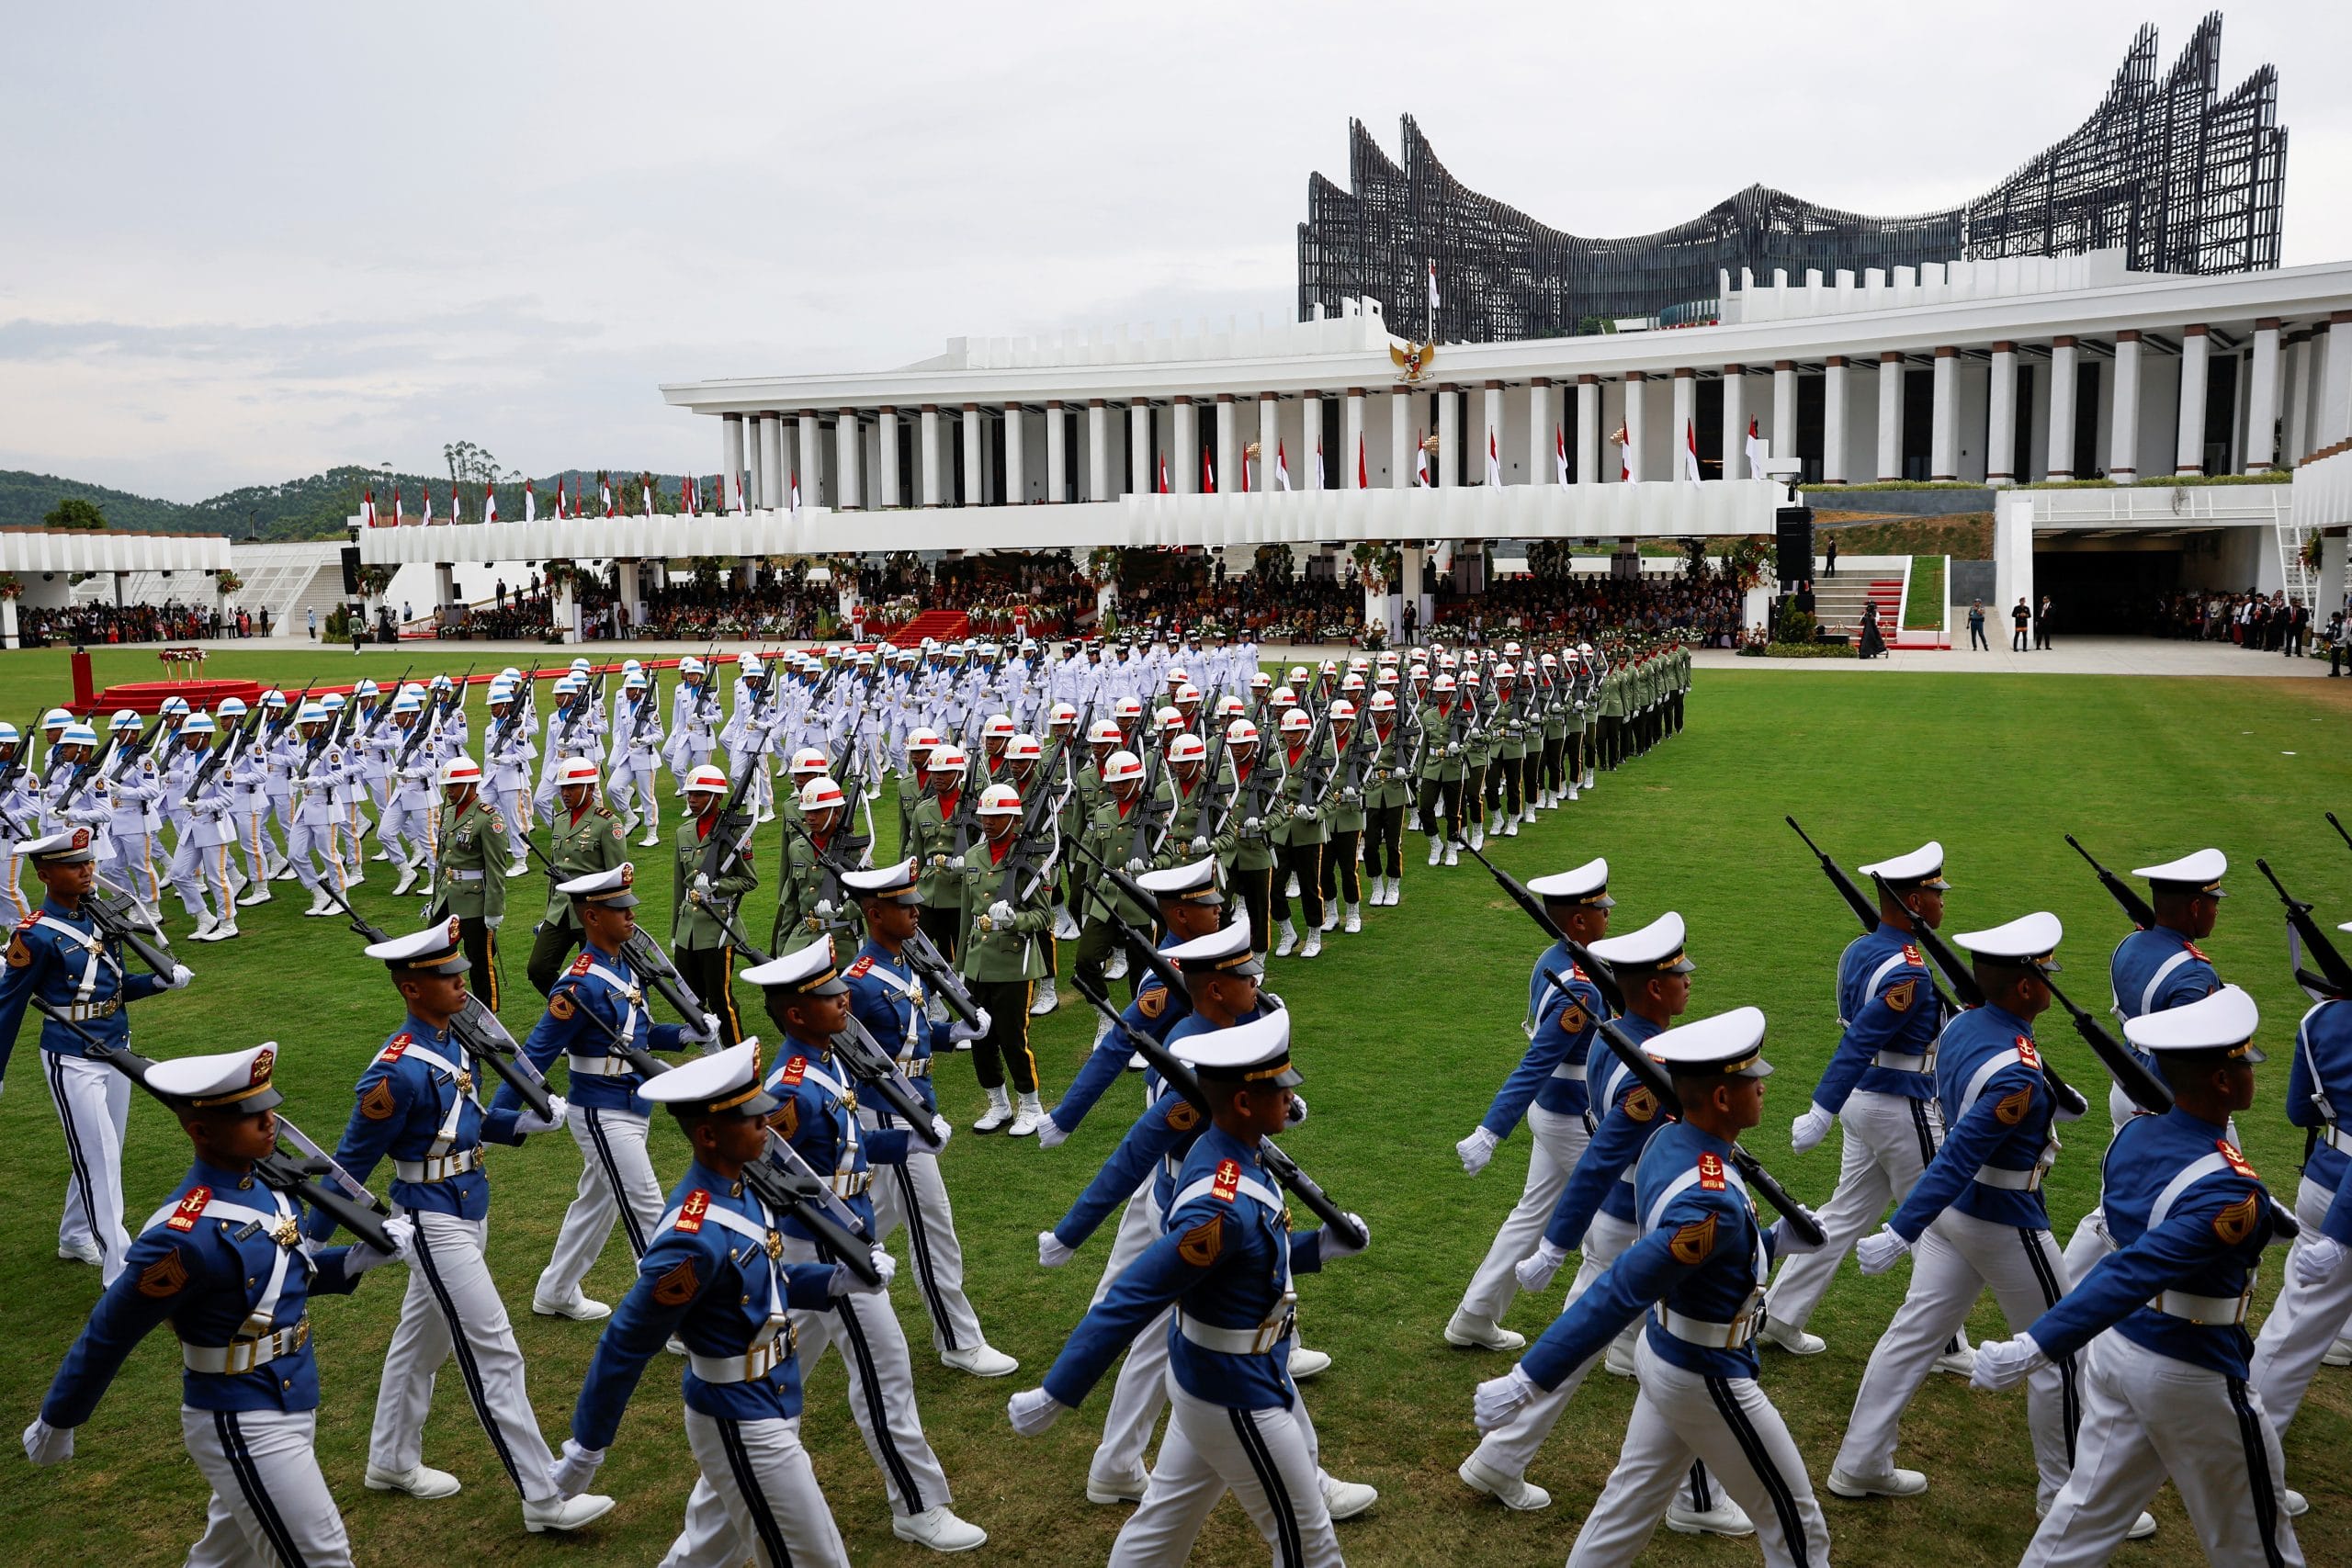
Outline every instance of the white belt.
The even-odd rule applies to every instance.
[[[1753,1340],[1761,1325],[1762,1314],[1752,1307],[1727,1324],[1686,1316],[1659,1303],[1655,1321],[1669,1337],[1699,1347],[1713,1349],[1736,1349],[1744,1347]]]
[[[1878,1067],[1896,1071],[1921,1073],[1930,1070],[1933,1065],[1931,1058],[1928,1055],[1907,1055],[1881,1050],[1872,1057],[1872,1065]]]
[[[98,1002],[72,1004],[58,1010],[65,1019],[74,1021],[86,1021],[108,1017],[120,1010],[121,998],[116,998]]]
[[[828,1183],[836,1195],[844,1199],[863,1195],[869,1190],[872,1179],[871,1170],[835,1174],[828,1179]]]
[[[447,873],[452,880],[470,882],[483,880],[485,874],[482,870],[452,869]]]
[[[403,1182],[427,1184],[441,1182],[479,1168],[482,1163],[481,1148],[477,1147],[420,1160],[394,1159],[395,1179]]]
[[[1587,1077],[1587,1065],[1583,1063],[1568,1064],[1565,1063],[1553,1069],[1550,1075],[1551,1078],[1583,1082]]]
[[[256,1338],[238,1338],[227,1346],[214,1347],[182,1343],[184,1364],[188,1371],[201,1373],[232,1375],[246,1372],[300,1349],[310,1338],[311,1325],[307,1316],[295,1325]]]
[[[2243,1324],[2246,1316],[2252,1294],[2251,1279],[2245,1292],[2236,1297],[2211,1297],[2167,1290],[2149,1303],[2153,1310],[2201,1325],[2233,1325]]]
[[[1295,1326],[1295,1297],[1284,1297],[1283,1310],[1251,1328],[1230,1328],[1200,1323],[1180,1310],[1176,1313],[1179,1329],[1183,1337],[1204,1348],[1227,1354],[1244,1355],[1264,1354],[1291,1335]]]
[[[577,1077],[618,1077],[634,1076],[638,1069],[625,1058],[609,1055],[585,1055],[567,1053],[567,1062],[571,1072]]]
[[[2028,1192],[2039,1191],[2048,1168],[2038,1164],[2033,1168],[2022,1170],[1984,1166],[1977,1170],[1973,1179],[1978,1184],[2000,1190]]]
[[[793,1355],[797,1346],[797,1330],[788,1324],[781,1332],[736,1357],[721,1358],[693,1354],[687,1359],[694,1372],[703,1382],[721,1384],[739,1383],[761,1380]]]
[[[2325,1123],[2318,1133],[2316,1141],[2341,1153],[2352,1155],[2352,1134],[2348,1134],[2334,1123]]]
[[[931,1077],[934,1059],[929,1057],[900,1059],[898,1064],[904,1077],[911,1080]]]

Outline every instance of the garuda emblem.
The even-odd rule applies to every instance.
[[[1420,343],[1408,340],[1401,347],[1393,342],[1390,349],[1392,359],[1406,383],[1417,383],[1422,379],[1434,357],[1436,346],[1433,343]]]

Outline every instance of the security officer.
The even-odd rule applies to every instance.
[[[1828,1562],[1828,1529],[1788,1426],[1760,1388],[1753,1338],[1771,1258],[1804,1245],[1786,1217],[1764,1227],[1731,1157],[1740,1134],[1759,1122],[1770,1065],[1760,1056],[1765,1015],[1750,1006],[1655,1034],[1642,1047],[1669,1072],[1683,1117],[1668,1122],[1644,1150],[1635,1181],[1640,1236],[1578,1297],[1509,1373],[1478,1386],[1474,1413],[1481,1429],[1491,1429],[1546,1390],[1568,1382],[1631,1324],[1643,1325],[1635,1359],[1639,1390],[1617,1465],[1581,1528],[1568,1561],[1576,1568],[1633,1563],[1643,1552],[1680,1476],[1701,1462],[1754,1520],[1766,1564],[1778,1568]]]
[[[1123,750],[1112,751],[1102,765],[1102,795],[1086,822],[1080,842],[1086,853],[1073,857],[1080,931],[1073,960],[1076,976],[1099,989],[1103,985],[1105,959],[1118,949],[1114,919],[1134,927],[1148,927],[1153,913],[1127,897],[1098,867],[1112,866],[1133,877],[1151,868],[1159,846],[1140,841],[1145,767],[1134,753]],[[1098,1028],[1097,1042],[1108,1026]],[[1174,839],[1172,825],[1165,837]]]
[[[21,1031],[26,1010],[36,997],[106,1044],[128,1046],[130,1035],[125,1003],[186,987],[194,976],[185,965],[174,964],[169,976],[126,972],[119,938],[102,932],[83,906],[96,886],[96,852],[90,827],[77,826],[20,845],[46,893],[38,912],[11,933],[0,982],[0,1074]],[[131,1240],[124,1229],[121,1166],[130,1083],[120,1072],[85,1057],[83,1036],[62,1022],[45,1017],[39,1040],[43,1074],[64,1134],[71,1168],[58,1235],[58,1257],[98,1266],[107,1287],[121,1274]]]
[[[485,1258],[490,1188],[481,1156],[485,1120],[473,1092],[478,1065],[449,1026],[466,1002],[466,961],[455,916],[424,930],[368,946],[366,955],[385,963],[408,1013],[357,1080],[356,1106],[335,1154],[337,1163],[362,1182],[388,1155],[395,1166],[390,1196],[399,1216],[413,1225],[408,1291],[386,1357],[365,1477],[366,1487],[433,1500],[459,1491],[458,1477],[422,1463],[424,1433],[437,1374],[454,1352],[472,1409],[522,1502],[526,1529],[569,1531],[599,1518],[614,1506],[609,1496],[560,1498],[547,1476],[551,1458],[528,1400],[522,1355]],[[563,1125],[564,1101],[552,1096],[552,1114],[543,1120],[526,1108],[501,1114],[488,1134],[505,1144]],[[333,1235],[334,1219],[313,1211],[303,1230],[314,1244]]]
[[[526,971],[531,984],[544,998],[550,990],[582,936],[572,914],[571,900],[556,890],[560,884],[575,878],[616,868],[628,859],[626,828],[607,804],[597,799],[596,764],[587,757],[569,757],[556,764],[558,807],[549,815],[548,895]]]
[[[1281,1560],[1304,1565],[1338,1565],[1342,1560],[1332,1523],[1334,1509],[1312,1425],[1287,1368],[1293,1331],[1294,1276],[1363,1249],[1369,1229],[1352,1213],[1357,1237],[1320,1229],[1294,1238],[1288,1208],[1262,1161],[1261,1140],[1290,1123],[1292,1089],[1301,1080],[1290,1057],[1290,1014],[1278,1010],[1249,1024],[1201,1032],[1176,1045],[1210,1099],[1210,1122],[1186,1156],[1166,1229],[1080,1324],[1041,1387],[1014,1394],[1007,1408],[1015,1431],[1035,1436],[1081,1403],[1113,1360],[1148,1324],[1173,1312],[1167,1334],[1171,1424],[1148,1487],[1113,1548],[1112,1562],[1138,1564],[1181,1564],[1217,1502],[1230,1491]],[[1350,1513],[1370,1506],[1369,1487],[1355,1486],[1341,1494]]]
[[[2071,1473],[2020,1561],[2025,1565],[2105,1563],[2166,1478],[2172,1481],[2211,1562],[2298,1564],[2303,1561],[2290,1520],[2303,1501],[2285,1488],[2278,1430],[2249,1379],[2252,1342],[2243,1328],[2262,1253],[2276,1232],[2278,1206],[2230,1136],[2231,1117],[2252,1104],[2258,1009],[2245,991],[2228,986],[2201,999],[2129,1019],[2127,1043],[2155,1060],[2175,1098],[2169,1112],[2134,1117],[2118,1132],[2104,1162],[2105,1231],[2116,1252],[2018,1337],[1980,1348],[1974,1382],[1984,1388],[2007,1388],[2058,1356],[2084,1361],[2085,1405]]]
[[[830,935],[846,947],[864,940],[860,917],[854,903],[844,891],[831,861],[862,853],[842,841],[851,808],[836,781],[822,773],[803,782],[797,798],[801,816],[798,831],[787,827],[784,841],[777,910],[770,940],[774,948],[786,949],[805,944],[816,935]]]
[[[1457,696],[1457,682],[1452,671],[1442,670],[1431,682],[1429,698],[1417,714],[1417,727],[1425,738],[1421,749],[1419,814],[1421,830],[1430,837],[1429,866],[1458,863],[1459,846],[1464,831],[1464,743],[1470,732],[1470,716]]]
[[[259,1184],[252,1171],[276,1146],[275,1045],[155,1063],[146,1071],[146,1086],[169,1104],[194,1148],[195,1162],[168,1201],[152,1215],[50,1385],[40,1416],[22,1436],[27,1455],[39,1466],[73,1458],[74,1430],[87,1421],[124,1362],[150,1331],[169,1319],[183,1355],[181,1429],[187,1452],[211,1488],[204,1535],[187,1555],[194,1563],[293,1563],[347,1568],[353,1561],[347,1534],[313,1450],[320,1388],[307,1304],[312,1295],[348,1294],[363,1273],[390,1257],[364,1245],[307,1252],[300,1246],[301,1210],[287,1194]],[[385,1226],[396,1246],[405,1246],[406,1222],[395,1219]]]
[[[443,762],[439,775],[445,802],[435,834],[436,856],[428,910],[459,917],[467,958],[484,984],[483,999],[494,1013],[499,1003],[496,931],[505,916],[507,824],[481,798],[481,767],[461,752]]]
[[[867,1288],[845,1266],[785,1257],[783,1220],[743,1180],[743,1170],[762,1158],[775,1101],[762,1088],[758,1043],[752,1040],[649,1078],[644,1098],[672,1110],[695,1155],[671,1194],[635,1279],[599,1341],[560,1458],[548,1476],[567,1495],[583,1492],[609,1451],[628,1400],[651,1359],[673,1339],[687,1348],[682,1379],[687,1438],[700,1472],[673,1556],[782,1568],[790,1563],[847,1568],[850,1561],[800,1438],[801,1374],[790,1312],[822,1309],[842,1295],[887,1287],[891,1260],[874,1250],[883,1284]]]
[[[915,862],[910,858],[896,865],[846,874],[842,881],[861,907],[867,939],[842,976],[850,990],[851,1012],[896,1063],[929,1111],[936,1117],[933,1026],[927,1016],[925,987],[905,953],[906,944],[914,939],[921,907]],[[910,1137],[903,1162],[881,1168],[876,1199],[876,1244],[883,1245],[902,1223],[908,1228],[910,1253],[921,1299],[932,1320],[934,1348],[944,1365],[985,1378],[1010,1375],[1019,1362],[989,1345],[964,1288],[963,1250],[935,1148]],[[859,1116],[868,1133],[899,1128],[899,1119],[879,1103],[861,1103]]]
[[[830,938],[821,938],[741,974],[745,982],[763,987],[767,1014],[783,1032],[764,1090],[777,1101],[768,1123],[831,1187],[869,1237],[878,1233],[871,1188],[873,1164],[897,1164],[914,1140],[907,1129],[865,1129],[847,1075],[831,1054],[831,1041],[851,1017],[849,988],[834,965]],[[837,1340],[846,1362],[851,1409],[890,1497],[894,1535],[942,1551],[969,1551],[986,1543],[986,1532],[954,1514],[944,1471],[923,1432],[915,1401],[909,1346],[886,1292],[841,1295],[829,1310],[794,1309],[792,1315],[800,1348],[811,1365]],[[794,1262],[816,1261],[816,1239],[794,1216],[784,1215],[780,1225],[783,1257]],[[933,1128],[944,1143],[947,1125],[939,1118]]]
[[[549,1261],[537,1280],[531,1308],[536,1314],[592,1322],[610,1315],[609,1305],[586,1297],[580,1287],[619,1219],[633,1257],[641,1258],[660,1213],[661,1190],[645,1150],[649,1115],[637,1091],[644,1081],[628,1051],[670,1051],[716,1039],[717,1019],[707,1012],[698,1029],[650,1022],[640,981],[620,950],[635,927],[632,864],[558,885],[571,901],[584,937],[582,951],[553,986],[545,1012],[523,1043],[522,1050],[543,1077],[559,1054],[566,1057],[570,1081],[565,1122],[584,1161],[575,1198],[566,1213]],[[492,1119],[521,1110],[522,1100],[511,1085],[502,1084],[492,1108]]]
[[[972,1129],[984,1135],[1007,1125],[1013,1136],[1034,1135],[1043,1119],[1036,1060],[1027,1034],[1032,987],[1045,973],[1038,943],[1051,941],[1052,852],[1048,852],[1017,887],[1004,868],[1018,845],[1024,805],[1011,784],[990,784],[982,792],[977,813],[985,836],[956,861],[965,885],[965,927],[959,945],[958,969],[976,1004],[991,1017],[991,1028],[974,1041],[974,1067],[989,1103]],[[1004,1086],[1008,1075],[1020,1100],[1017,1115]]]
[[[1261,958],[1272,940],[1272,889],[1277,856],[1270,814],[1275,811],[1281,782],[1280,765],[1261,754],[1260,728],[1252,719],[1238,716],[1228,722],[1225,762],[1231,783],[1211,779],[1207,787],[1227,793],[1224,826],[1231,832],[1230,846],[1219,853],[1226,877],[1257,942]]]
[[[729,1047],[746,1038],[732,995],[734,949],[715,908],[732,922],[744,897],[757,887],[752,831],[748,827],[718,878],[708,878],[703,871],[712,834],[719,830],[729,783],[723,770],[707,763],[690,770],[681,792],[688,804],[687,818],[674,833],[673,921],[671,935],[672,959],[690,988],[712,1009],[718,1021],[720,1040]]]
[[[1401,898],[1402,841],[1405,814],[1413,802],[1414,781],[1407,776],[1413,741],[1397,721],[1395,693],[1385,688],[1374,691],[1368,705],[1368,721],[1372,728],[1371,756],[1364,768],[1363,800],[1365,829],[1363,850],[1363,868],[1371,874],[1370,903],[1375,907],[1395,906]]]
[[[964,918],[965,880],[952,869],[952,863],[962,848],[956,840],[972,831],[973,815],[966,807],[967,758],[962,747],[944,741],[933,749],[924,765],[924,793],[914,807],[908,846],[923,867],[919,886],[922,898],[922,927],[944,958],[956,962]]]

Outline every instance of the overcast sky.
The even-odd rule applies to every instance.
[[[352,462],[436,470],[445,441],[472,439],[514,468],[715,467],[715,426],[662,406],[655,383],[710,376],[889,367],[939,352],[944,337],[1295,310],[1295,236],[1310,170],[1346,183],[1347,120],[1362,117],[1394,154],[1399,114],[1413,112],[1455,176],[1555,226],[1591,235],[1638,233],[1684,220],[1754,181],[1868,214],[1937,209],[1977,194],[2088,115],[2142,22],[2154,21],[2167,65],[2203,7],[2146,0],[1898,6],[1812,0],[1801,6],[1529,5],[841,6],[46,6],[13,0],[6,27],[17,65],[0,101],[0,462],[184,501]],[[2275,62],[2289,144],[2285,262],[2352,256],[2352,6],[2278,0],[2228,13],[2222,88]]]

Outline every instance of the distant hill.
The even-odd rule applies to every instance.
[[[345,467],[279,484],[244,487],[192,504],[161,501],[74,479],[19,470],[0,470],[0,527],[40,527],[45,515],[64,497],[83,497],[102,508],[110,527],[141,531],[226,534],[233,539],[292,540],[332,538],[341,534],[345,519],[357,512],[365,491],[374,486],[380,514],[390,517],[394,485],[413,516],[429,483],[435,515],[447,514],[451,487],[447,475],[385,475],[379,470]],[[542,509],[551,507],[559,478],[573,488],[585,481],[593,499],[596,471],[571,469],[534,479]],[[498,486],[500,515],[505,520],[522,517],[523,485],[519,482]],[[658,505],[673,505],[682,481],[678,475],[657,475]],[[479,484],[463,491],[467,520],[479,521],[482,499]],[[709,494],[716,479],[702,475],[703,493]],[[636,473],[631,471],[628,489],[634,499]]]

